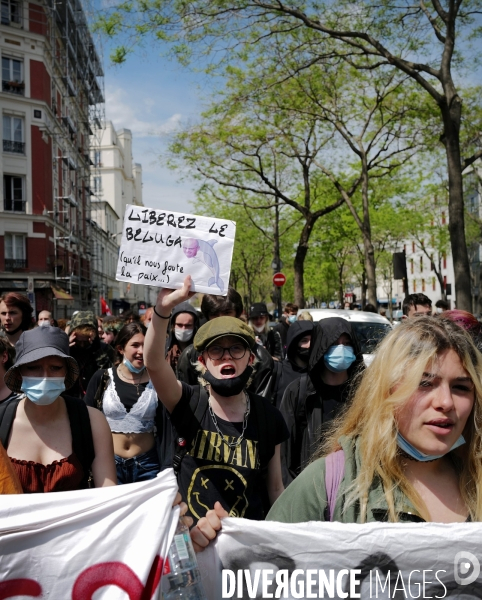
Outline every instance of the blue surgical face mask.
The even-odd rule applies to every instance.
[[[145,368],[145,366],[138,368],[134,367],[130,361],[126,358],[124,356],[123,363],[127,368],[128,368],[130,372],[137,374],[140,374]]]
[[[397,443],[400,449],[407,454],[416,460],[422,462],[432,461],[440,458],[446,455],[445,454],[439,455],[427,455],[423,453],[416,448],[411,444],[399,433],[397,435]],[[459,447],[465,443],[465,438],[461,435],[455,443],[446,454],[451,451]]]
[[[296,322],[297,318],[297,315],[292,315],[288,316],[288,320],[291,324],[292,323]]]
[[[327,368],[333,372],[340,372],[345,371],[352,365],[356,358],[352,347],[341,344],[329,347],[329,348],[324,355],[324,361]]]
[[[29,377],[23,376],[21,389],[32,402],[38,405],[44,406],[52,404],[66,388],[65,387],[65,377],[49,377],[45,378],[41,377]]]

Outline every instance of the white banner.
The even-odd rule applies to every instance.
[[[0,600],[8,598],[39,598],[51,600],[152,600],[160,597],[159,584],[165,558],[178,521],[178,509],[171,508],[178,487],[172,469],[163,472],[155,479],[145,482],[98,489],[44,494],[0,495]]]
[[[193,279],[192,291],[225,296],[228,288],[235,234],[236,224],[232,221],[173,212],[169,212],[127,204],[125,215],[116,279],[132,283],[172,288],[181,288],[186,275],[191,275]]]
[[[228,518],[223,521],[223,529],[216,542],[198,557],[201,572],[210,572],[210,579],[203,581],[209,600],[248,598],[335,598],[390,599],[403,600],[409,598],[482,598],[482,578],[480,574],[480,562],[482,558],[482,523],[466,523],[449,525],[422,523],[390,524],[377,523],[365,525],[314,522],[290,525],[271,522],[256,522],[242,519]]]

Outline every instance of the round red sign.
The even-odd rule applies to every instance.
[[[282,287],[286,282],[286,276],[282,273],[275,273],[273,276],[273,283],[278,287]]]

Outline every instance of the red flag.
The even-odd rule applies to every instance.
[[[100,299],[101,309],[101,313],[107,315],[107,316],[111,316],[112,314],[108,304],[107,303],[103,297],[101,295]]]

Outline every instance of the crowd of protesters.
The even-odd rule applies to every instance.
[[[271,328],[267,305],[260,301],[244,308],[240,293],[229,287],[226,296],[204,295],[199,310],[192,305],[189,275],[180,290],[161,289],[156,304],[139,317],[134,312],[99,318],[90,310],[77,311],[68,321],[55,320],[49,311],[40,311],[34,324],[33,309],[25,295],[11,291],[0,298],[0,493],[52,492],[129,483],[154,478],[162,469],[174,467],[182,498],[196,525],[191,534],[198,550],[215,537],[225,515],[290,522],[336,520],[347,522],[388,521],[461,521],[482,519],[482,438],[479,426],[482,416],[482,326],[474,316],[438,301],[432,316],[432,302],[423,294],[408,295],[402,304],[403,320],[381,342],[369,367],[365,367],[357,338],[348,320],[333,316],[314,323],[311,314],[288,302],[278,324]],[[334,497],[324,484],[328,470],[341,473]]]

